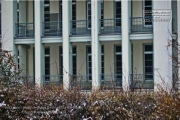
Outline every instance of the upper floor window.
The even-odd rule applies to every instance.
[[[76,0],[72,0],[72,20],[75,22],[72,23],[72,27],[75,28],[76,28],[76,22],[73,20],[76,20]]]
[[[90,29],[91,29],[91,0],[87,0],[87,28]],[[101,0],[101,19],[104,19],[104,5],[103,0]],[[101,23],[101,27],[103,27],[104,23],[102,21]]]
[[[89,0],[87,2],[87,28],[89,28],[90,30],[91,26],[91,1]]]
[[[116,26],[121,26],[121,19],[120,21],[121,17],[121,1],[116,1],[115,4],[115,15],[116,21],[115,19]]]
[[[146,25],[152,25],[152,0],[144,0],[144,6],[143,11],[145,23],[144,21],[145,26]]]

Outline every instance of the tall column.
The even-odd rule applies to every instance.
[[[26,1],[19,1],[19,23],[26,23]]]
[[[159,85],[168,91],[172,88],[172,58],[169,56],[172,55],[172,46],[168,46],[168,41],[171,40],[172,27],[172,23],[170,20],[170,16],[158,16],[158,18],[155,16],[153,16],[154,23],[153,26],[153,33],[154,37],[153,41],[154,57],[154,84],[155,82],[154,90],[157,91],[159,87],[158,87]],[[155,11],[159,10],[157,11],[171,10],[171,0],[161,1],[154,0],[153,3],[153,10]],[[165,20],[167,21],[164,21]]]
[[[12,0],[13,1],[9,1],[3,0],[1,2],[1,21],[2,31],[1,35],[2,43],[2,48],[5,50],[12,50],[12,54],[17,55],[17,47],[14,42],[15,31],[16,30],[15,25],[15,24],[17,21],[17,2]]]
[[[92,7],[91,13],[92,17],[91,15],[91,21],[92,25],[91,32],[92,37],[91,38],[92,42],[91,40],[92,62],[92,86],[94,90],[99,88],[101,84],[100,74],[101,72],[101,47],[100,43],[98,39],[99,25],[99,20],[101,15],[100,14],[100,9],[101,1],[97,0],[92,0],[91,3],[91,9]]]
[[[70,87],[70,77],[71,79],[70,75],[72,75],[71,64],[72,62],[69,61],[71,60],[70,57],[71,56],[70,51],[71,47],[69,39],[70,29],[70,22],[71,16],[70,18],[71,10],[71,2],[73,1],[65,1],[63,0],[62,3],[62,12],[63,18],[62,16],[63,20],[62,18],[63,28],[63,34],[62,32],[63,38],[63,85],[64,89],[69,89]]]
[[[19,60],[20,68],[22,71],[22,75],[26,75],[26,45],[20,45],[18,46],[19,52]],[[19,1],[19,23],[26,23],[26,1]]]
[[[43,1],[41,0],[38,0],[34,1],[34,7],[35,11],[34,9],[35,13],[34,11],[35,15],[34,13],[35,23],[35,28],[34,26],[35,30],[35,82],[37,86],[41,85],[42,83],[42,77],[44,73],[43,74],[44,64],[44,57],[43,57],[44,55],[43,50],[44,48],[42,43],[41,42],[42,26],[42,21],[41,17],[42,19],[41,15],[42,16],[41,12],[43,7]]]
[[[180,1],[178,0],[177,1],[177,29],[178,33],[177,31],[178,36],[177,34],[178,38],[177,39],[179,40],[177,40],[180,45]],[[177,83],[178,90],[180,90],[180,85],[180,81],[178,81],[179,83]],[[177,63],[180,63],[180,53],[178,53],[178,58],[179,62]],[[177,69],[179,69],[178,73],[179,75],[178,76],[180,79],[180,68]],[[180,52],[180,50],[177,51]]]
[[[131,68],[131,45],[129,37],[130,22],[130,18],[129,20],[131,13],[131,1],[129,0],[126,1],[124,0],[122,1],[121,2],[122,20],[122,32],[122,74],[123,72],[122,79],[122,85],[124,86],[122,86],[125,91],[129,89],[130,80]]]
[[[26,56],[27,58],[26,53],[26,45],[20,45],[18,46],[19,52],[19,62],[20,68],[22,71],[22,73],[21,74],[26,76]]]

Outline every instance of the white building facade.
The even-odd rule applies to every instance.
[[[23,69],[22,76],[28,76],[27,79],[31,78],[38,85],[55,83],[64,85],[62,87],[69,89],[78,86],[82,89],[94,89],[102,87],[111,88],[122,88],[126,90],[130,88],[138,88],[158,90],[158,85],[161,85],[165,88],[173,88],[173,60],[171,57],[173,50],[172,46],[168,44],[174,41],[180,42],[180,38],[177,37],[178,31],[180,31],[180,1],[162,0],[164,1],[150,0],[95,0],[41,0],[29,1],[19,0],[20,1],[13,0],[11,1],[1,0],[1,32],[2,48],[6,50],[12,50],[17,57],[18,68]]]

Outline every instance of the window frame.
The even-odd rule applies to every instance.
[[[50,73],[52,72],[50,71],[50,47],[46,47],[44,48],[44,69],[45,69],[44,73],[45,72],[45,82],[49,82],[50,81]],[[49,74],[46,74],[46,69],[49,69]],[[46,57],[48,57],[49,58],[49,62],[46,62]],[[46,68],[46,64],[49,63],[49,68]],[[48,49],[49,50],[49,54],[46,53],[46,49]],[[47,78],[47,79],[46,79]],[[48,80],[47,80],[48,79]]]
[[[114,69],[114,73],[116,74],[120,74],[118,73],[117,72],[117,55],[121,55],[121,59],[122,57],[122,45],[114,45],[114,56],[115,54],[114,59],[115,66]],[[121,52],[116,52],[116,47],[119,46],[121,47]],[[122,74],[122,64],[121,65],[121,76]],[[121,61],[122,62],[122,58]]]
[[[72,49],[72,74],[75,75],[77,74],[77,47],[75,46],[73,46]],[[74,64],[74,56],[75,58],[75,66],[74,66],[73,62]],[[74,51],[74,47],[76,50],[76,51]],[[75,70],[75,71],[74,72],[74,70]]]
[[[91,29],[92,25],[91,23],[92,15],[91,10],[92,10],[91,5],[91,0],[87,0],[86,3],[86,13],[87,25],[87,29]],[[89,12],[88,14],[89,10],[89,7],[88,7],[90,4],[90,15],[89,15]],[[90,18],[88,17],[91,16],[91,19],[88,19]],[[90,26],[89,27],[89,25],[90,25]]]
[[[116,24],[118,24],[117,19],[120,19],[121,19],[122,16],[122,12],[121,8],[120,10],[121,10],[120,16],[121,14],[121,17],[119,18],[117,16],[117,3],[120,2],[121,4],[120,8],[122,7],[122,5],[121,0],[115,0],[114,3],[114,7],[115,5],[114,10],[114,16],[115,20],[114,23],[115,21],[115,26],[119,26]],[[120,28],[122,25],[121,24],[121,20],[120,21]]]
[[[154,66],[154,59],[153,48],[153,44],[143,44],[143,69],[144,73],[143,71],[144,76],[144,80],[147,81],[152,81],[153,80],[154,70],[153,72]],[[152,67],[151,65],[152,69],[152,78],[151,79],[149,78],[150,79],[146,78],[146,75],[150,75],[151,74],[146,74],[146,62],[145,64],[146,60],[145,55],[149,55],[147,54],[152,55],[152,62],[151,60],[152,64]],[[146,45],[152,45],[152,51],[147,51],[146,53],[145,48]]]
[[[87,77],[89,81],[92,81],[92,52],[91,46],[87,45],[89,46],[86,46],[86,71],[87,73],[85,74],[89,75]],[[89,70],[89,56],[91,56],[91,62],[90,60],[91,66],[90,64],[91,70],[91,74],[88,73],[90,73]],[[91,52],[91,53],[88,53],[88,49],[90,46]]]
[[[61,76],[63,76],[63,50],[62,46],[59,46],[59,67],[60,65],[59,69],[60,71],[59,74]]]
[[[143,21],[144,27],[152,27],[153,26],[153,22],[151,21],[151,24],[150,25],[146,24],[146,19],[147,19],[145,15],[145,10],[146,12],[145,8],[147,7],[145,4],[146,0],[143,0],[143,19],[144,23]],[[151,8],[151,12],[153,8],[152,0],[148,0],[151,1],[151,7],[150,5]],[[150,20],[153,20],[152,19],[152,15],[151,14]],[[148,7],[149,7],[149,6],[148,5]]]
[[[104,45],[101,45],[101,80],[104,81],[105,70],[104,72],[105,68],[104,70],[105,66],[105,61],[104,57],[105,59],[104,54],[105,56],[104,51]],[[103,56],[103,61],[102,59]]]

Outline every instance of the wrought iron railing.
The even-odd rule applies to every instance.
[[[121,88],[122,86],[122,74],[112,74],[108,75],[104,74],[106,75],[101,75],[101,80],[102,78],[101,83],[102,88],[112,89],[115,88]]]
[[[21,84],[22,85],[26,85],[30,87],[34,87],[35,85],[35,77],[33,76],[17,76],[16,75],[15,80]]]
[[[131,33],[152,33],[153,31],[153,18],[151,17],[147,18],[139,17],[134,17],[132,18],[131,19]]]
[[[154,87],[154,83],[153,74],[131,74],[131,85],[130,85],[132,89],[153,89]]]
[[[71,75],[70,83],[70,87],[71,89],[76,88],[83,90],[91,90],[92,88],[92,75],[73,75],[72,77]]]
[[[71,28],[72,26],[71,33],[73,35],[87,35],[91,34],[91,20],[72,20],[71,23]]]
[[[101,25],[100,29],[100,33],[103,34],[112,34],[110,33],[114,34],[115,33],[120,34],[121,32],[121,18],[117,18],[113,19],[100,19],[100,27]]]
[[[15,37],[20,38],[25,38],[34,37],[34,24],[32,23],[16,23],[16,32]]]
[[[43,31],[42,35],[43,37],[52,36],[50,37],[55,36],[62,36],[62,21],[52,21],[48,22],[43,22]]]
[[[42,80],[44,81],[42,81],[44,85],[55,85],[53,84],[58,85],[62,85],[63,83],[63,75],[44,75]]]

